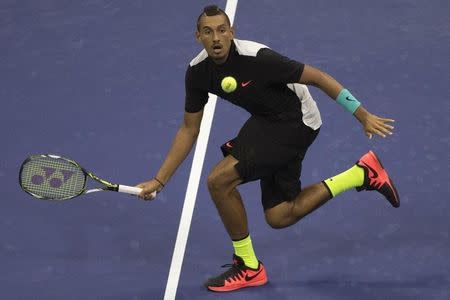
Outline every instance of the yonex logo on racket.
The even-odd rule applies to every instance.
[[[69,170],[58,170],[63,176],[63,179],[54,176],[52,177],[50,176],[54,175],[57,170],[57,169],[48,167],[41,167],[44,172],[44,176],[36,174],[32,176],[31,181],[34,185],[41,185],[45,183],[46,182],[53,188],[59,188],[65,183],[73,176],[74,172]]]

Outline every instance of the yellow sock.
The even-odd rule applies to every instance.
[[[327,179],[323,181],[327,186],[334,197],[343,192],[349,189],[361,186],[364,182],[364,170],[360,166],[354,165],[353,167],[337,175]]]
[[[247,237],[241,240],[237,241],[232,241],[234,249],[235,249],[235,255],[236,255],[242,258],[246,266],[255,269],[258,267],[258,260],[254,252],[250,236],[249,234]]]

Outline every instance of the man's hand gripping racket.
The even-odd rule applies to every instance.
[[[138,197],[146,201],[152,200],[156,198],[156,194],[160,192],[164,186],[163,187],[162,183],[155,179],[151,179],[151,180],[141,183],[136,186],[142,190]]]
[[[89,193],[103,191],[112,191],[136,195],[140,195],[143,188],[116,184],[112,183],[99,177],[83,168],[75,161],[55,155],[47,154],[40,155],[33,155],[27,158],[21,165],[19,177],[19,182],[22,189],[29,194],[39,199],[50,200],[65,200]],[[89,178],[101,184],[101,186],[87,189],[87,179]],[[156,190],[149,193],[149,196],[153,199],[156,195]]]

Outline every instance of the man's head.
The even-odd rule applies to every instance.
[[[215,63],[220,64],[224,63],[228,56],[234,34],[234,30],[231,26],[230,21],[226,13],[215,5],[211,5],[204,8],[203,12],[199,16],[197,22],[197,26],[196,39],[202,44],[209,56]]]

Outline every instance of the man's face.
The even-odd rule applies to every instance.
[[[228,24],[225,16],[223,15],[207,16],[205,15],[201,17],[198,31],[196,32],[196,36],[197,40],[201,43],[207,52],[209,56],[216,64],[220,64],[224,63],[227,59],[234,34],[233,30]]]

